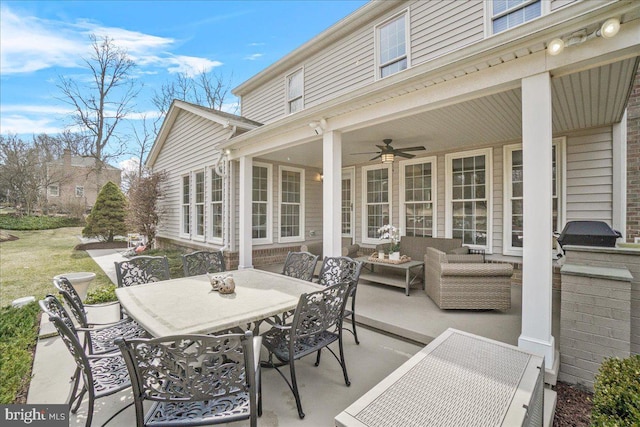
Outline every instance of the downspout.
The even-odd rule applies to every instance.
[[[221,151],[216,163],[213,168],[214,172],[220,177],[224,178],[223,183],[223,246],[219,249],[222,251],[229,249],[230,237],[229,223],[230,213],[230,203],[231,197],[230,190],[229,167],[229,162],[227,159],[223,164],[223,159],[227,157],[228,152]],[[230,140],[235,134],[237,130],[237,126],[234,125],[226,138],[226,141]],[[228,128],[230,125],[229,121],[223,128]]]

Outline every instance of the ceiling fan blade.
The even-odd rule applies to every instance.
[[[395,151],[395,155],[406,158],[410,158],[408,159],[415,157],[415,155],[411,154],[404,153],[399,151]]]
[[[370,151],[366,152],[362,152],[350,153],[351,155],[355,155],[370,154],[379,153],[379,151]]]
[[[389,146],[384,146],[378,145],[376,143],[376,147],[377,147],[382,150],[388,149],[386,148]]]
[[[425,150],[427,149],[423,146],[416,146],[414,147],[403,148],[399,148],[396,150],[403,151],[420,151]]]
[[[378,155],[370,159],[370,161],[380,158],[382,155],[383,154],[378,154]]]

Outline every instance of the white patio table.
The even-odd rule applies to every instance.
[[[157,282],[116,289],[116,294],[121,305],[131,317],[155,337],[179,334],[207,334],[236,327],[246,328],[249,324],[296,308],[299,298],[302,294],[324,289],[323,286],[275,273],[252,269],[224,272],[232,275],[236,283],[235,293],[225,295],[211,289],[209,278],[205,275],[188,277]]]

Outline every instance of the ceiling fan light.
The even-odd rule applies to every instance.
[[[395,157],[394,153],[383,153],[381,156],[382,163],[385,164],[393,163]]]

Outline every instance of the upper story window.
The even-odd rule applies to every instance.
[[[75,190],[75,197],[80,198],[84,197],[84,187],[79,185],[76,185]]]
[[[286,77],[286,86],[287,108],[289,114],[302,110],[304,107],[303,95],[304,91],[304,86],[303,69],[299,69]]]
[[[516,26],[541,16],[542,10],[542,0],[493,0],[490,4],[492,8],[492,33],[495,34]]]
[[[50,186],[49,184],[47,191],[49,196],[55,197],[59,197],[59,185],[57,184],[51,184]]]
[[[377,63],[378,69],[377,74],[378,78],[383,78],[403,70],[407,68],[408,64],[407,42],[408,38],[407,31],[407,13],[402,14],[382,24],[376,28],[377,52]]]

